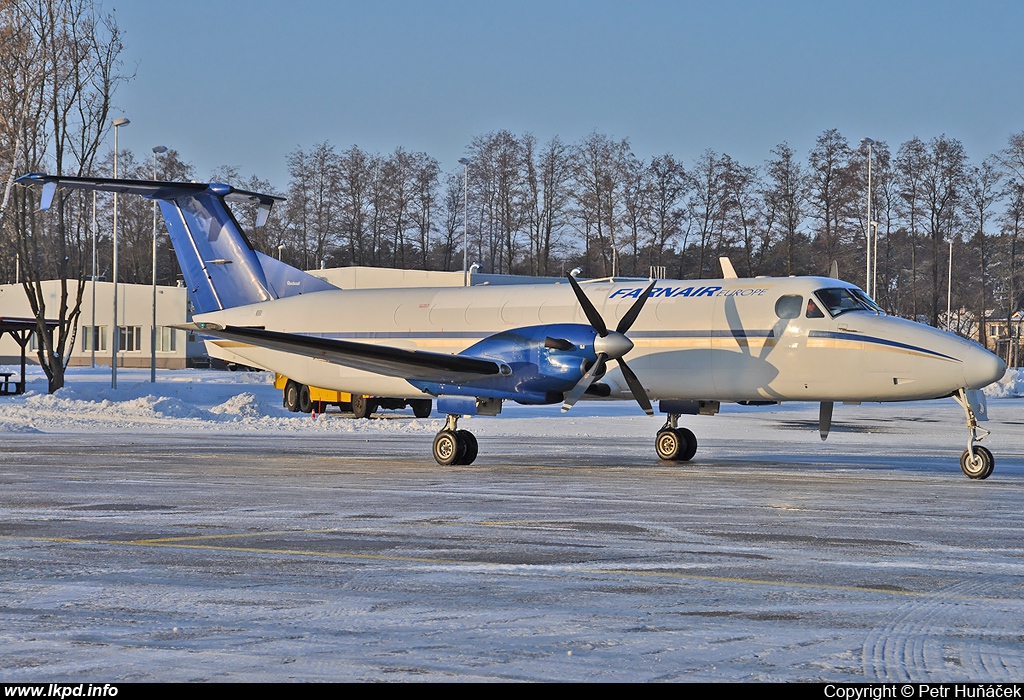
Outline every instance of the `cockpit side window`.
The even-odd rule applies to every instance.
[[[872,300],[865,294],[859,290],[844,288],[828,288],[817,290],[814,294],[826,311],[834,318],[849,311],[871,311],[875,313],[882,312]]]
[[[812,299],[808,299],[806,313],[806,318],[824,318],[824,315]]]
[[[780,319],[790,319],[799,317],[803,304],[803,297],[800,295],[784,295],[778,299],[775,305],[775,312]]]

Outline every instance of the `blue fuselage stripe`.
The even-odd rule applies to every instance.
[[[869,343],[901,349],[920,353],[956,362],[960,362],[961,360],[926,348],[881,338],[852,333],[848,333],[829,331],[809,331],[808,338],[827,338]]]

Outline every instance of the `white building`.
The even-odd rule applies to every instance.
[[[153,316],[153,286],[121,283],[118,297],[119,367],[149,367],[151,363]],[[94,355],[96,364],[109,366],[112,360],[113,298],[113,282],[95,282],[95,324],[93,320],[93,282],[86,281],[77,331],[69,366],[91,365]],[[156,291],[156,363],[158,368],[185,368],[187,353],[187,332],[168,326],[186,323],[188,312],[187,290],[183,287],[158,287]],[[0,285],[0,317],[31,318],[34,314],[21,284]],[[57,318],[60,301],[60,280],[49,280],[42,283],[47,318]],[[15,364],[20,362],[20,349],[13,339],[5,335],[0,341],[0,364]],[[78,282],[68,280],[69,303],[73,303]],[[34,336],[29,346],[28,361],[35,361],[36,340]]]

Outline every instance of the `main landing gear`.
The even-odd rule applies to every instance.
[[[433,444],[433,455],[437,463],[444,466],[455,465],[470,465],[476,459],[478,452],[478,441],[470,431],[457,429],[458,414],[447,414],[445,427],[436,434]]]
[[[994,468],[994,457],[989,449],[976,444],[989,435],[989,431],[979,427],[977,416],[968,399],[966,389],[961,389],[953,397],[964,409],[968,428],[970,435],[967,448],[963,453],[960,459],[961,469],[968,478],[980,480],[990,476]]]
[[[697,441],[693,432],[686,428],[677,428],[678,414],[668,414],[667,422],[657,433],[655,444],[657,454],[661,459],[671,461],[690,461],[694,456],[697,449]]]

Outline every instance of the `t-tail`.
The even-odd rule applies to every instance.
[[[92,190],[137,195],[158,201],[191,298],[194,313],[204,313],[296,295],[336,288],[327,282],[255,250],[226,203],[253,203],[259,205],[256,226],[264,225],[274,204],[283,198],[237,189],[220,183],[191,183],[56,176],[29,174],[18,179],[18,183],[43,185],[40,209],[48,209],[57,188]]]

